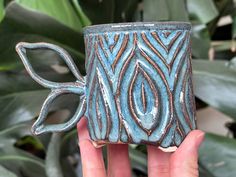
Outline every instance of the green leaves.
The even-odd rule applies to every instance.
[[[1,72],[0,75],[1,84],[0,87],[0,110],[1,108],[0,115],[1,119],[0,130],[10,126],[31,120],[36,117],[37,117],[40,110],[42,104],[48,94],[50,90],[46,89],[42,89],[42,88],[39,84],[34,82],[32,78],[24,72],[20,72],[14,71],[16,72]],[[69,81],[76,80],[69,74],[59,74],[49,70],[45,69],[46,70],[41,70],[36,72],[41,76],[49,80],[58,82],[65,81]],[[65,107],[66,104],[62,102],[68,102],[68,98],[62,98],[64,99],[57,103],[51,108],[51,112]],[[66,103],[73,107],[76,103],[76,99],[70,99],[70,103]]]
[[[229,69],[232,69],[236,71],[236,57],[232,58],[234,59],[230,59],[232,60],[228,62],[227,65]]]
[[[236,170],[235,166],[236,162],[236,140],[212,134],[206,134],[205,140],[200,149],[199,154],[199,160],[200,164],[205,167],[204,168],[205,172],[207,172],[213,176],[211,177],[229,177],[236,176]]]
[[[169,0],[147,0],[143,2],[143,17],[144,21],[161,21],[165,20],[178,21],[188,21],[188,15],[186,9],[184,0],[179,0],[175,1]]]
[[[39,111],[42,104],[49,92],[48,90],[35,90],[37,91],[32,91],[20,92],[12,93],[8,95],[2,96],[0,98],[0,108],[2,111],[0,112],[1,122],[0,126],[0,130],[22,122],[28,121],[38,116]]]
[[[233,17],[232,31],[232,36],[235,40],[236,38],[236,12]]]
[[[14,2],[11,2],[6,9],[6,14],[4,19],[0,25],[0,36],[1,34],[0,43],[0,56],[1,60],[0,65],[0,70],[9,70],[18,68],[23,66],[19,58],[16,54],[15,50],[15,46],[18,42],[22,41],[31,42],[41,42],[39,41],[50,42],[59,45],[65,48],[75,59],[79,60],[83,65],[84,61],[84,46],[82,33],[76,32],[46,15],[38,13],[34,11],[26,9]],[[83,74],[84,71],[84,67],[80,63],[79,68]],[[39,60],[44,58],[44,55],[37,55]]]
[[[199,21],[204,24],[205,24],[211,21],[219,15],[219,13],[213,1],[214,0],[187,0],[187,5],[189,13],[190,11],[190,16],[194,19]]]
[[[90,25],[91,23],[89,19],[83,12],[78,2],[78,0],[72,0],[73,6],[74,4],[75,12],[76,12],[80,22],[81,22],[82,26],[82,27]]]
[[[11,171],[18,175],[22,175],[23,174],[26,176],[31,176],[32,173],[36,177],[45,177],[44,168],[44,162],[40,159],[35,156],[34,156],[27,152],[21,150],[15,147],[14,144],[21,137],[31,134],[29,130],[29,126],[26,124],[18,124],[20,125],[13,126],[0,131],[0,165],[4,166]]]
[[[138,7],[138,4],[139,0],[115,0],[115,5],[113,19],[114,22],[125,22],[129,21],[127,22],[133,21],[134,15],[135,12]]]
[[[0,177],[18,177],[16,175],[2,166],[0,164]]]
[[[53,134],[48,144],[46,160],[41,159],[27,152],[22,150],[15,147],[15,143],[22,137],[26,136],[31,135],[29,128],[30,128],[28,124],[19,124],[17,125],[0,131],[0,172],[2,170],[1,165],[2,165],[12,172],[13,172],[20,177],[23,176],[30,176],[34,173],[34,177],[63,177],[62,169],[70,169],[71,171],[67,171],[65,176],[76,177],[76,174],[72,171],[74,170],[71,165],[68,161],[67,157],[69,154],[73,158],[72,154],[78,153],[77,144],[73,144],[74,151],[69,153],[67,151],[62,157],[60,153],[62,147],[69,147],[65,144],[71,141],[76,142],[76,137],[72,136],[77,131],[68,132],[68,136],[63,136],[63,134]],[[45,137],[39,137],[44,138],[45,141]],[[68,163],[63,163],[66,161]],[[7,175],[3,177],[8,177]],[[68,144],[72,145],[71,143]]]
[[[139,151],[134,148],[130,147],[132,148],[129,148],[129,155],[131,163],[132,168],[140,171],[144,173],[147,173],[147,155]]]
[[[81,31],[83,26],[89,24],[89,20],[88,19],[80,8],[78,4],[73,4],[76,5],[76,12],[74,9],[72,5],[69,1],[63,1],[65,0],[60,1],[56,0],[42,0],[38,1],[32,0],[16,0],[17,3],[30,10],[36,11],[47,15],[55,19],[65,25],[77,31]]]
[[[224,61],[211,61],[197,60],[193,60],[193,76],[195,88],[195,92],[196,96],[211,106],[230,116],[236,120],[236,111],[235,107],[236,103],[236,70],[232,68],[232,64]]]
[[[186,3],[190,19],[193,24],[192,43],[192,53],[195,58],[208,58],[208,53],[209,51],[211,38],[209,30],[210,27],[206,25],[211,22],[219,16],[219,12],[214,1],[212,0],[187,0]],[[211,28],[215,28],[216,24],[217,23],[212,23]]]
[[[139,1],[137,0],[80,0],[79,3],[85,13],[89,18],[91,20],[92,24],[110,23],[117,22],[121,22],[132,21],[133,19],[133,15],[136,10]]]
[[[113,22],[114,18],[115,4],[114,0],[101,0],[103,1],[95,0],[80,0],[79,3],[81,6],[86,15],[87,15],[94,25],[95,24],[105,23],[109,23]]]
[[[0,22],[1,22],[5,14],[4,7],[4,0],[0,0]]]
[[[48,177],[63,177],[63,176],[60,164],[60,158],[59,160],[60,154],[60,145],[61,135],[57,133],[53,133],[53,134],[49,143],[47,152],[46,161],[46,172]]]
[[[202,24],[200,25],[194,25],[192,28],[193,33],[192,34],[192,55],[196,58],[208,58],[208,53],[210,46],[210,36],[207,28],[206,25]]]
[[[169,15],[168,8],[166,1],[167,0],[147,0],[143,2],[143,17],[144,21],[167,20],[169,19]]]

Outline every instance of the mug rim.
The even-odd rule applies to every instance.
[[[112,23],[93,25],[87,26],[83,28],[83,32],[85,35],[88,34],[98,33],[105,32],[124,31],[137,30],[191,30],[191,23],[182,21],[156,21],[154,22],[134,22],[116,23]]]

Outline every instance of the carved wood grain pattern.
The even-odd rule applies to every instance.
[[[95,141],[133,143],[140,143],[160,145],[163,147],[168,147],[174,145],[178,146],[189,131],[196,128],[195,111],[195,104],[193,95],[189,35],[189,30],[160,30],[158,31],[113,32],[109,32],[102,34],[92,34],[85,36],[86,46],[86,52],[87,87],[88,106],[87,113],[90,129],[91,138]]]

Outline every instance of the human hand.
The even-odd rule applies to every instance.
[[[174,153],[164,152],[154,146],[147,146],[148,156],[148,176],[151,177],[198,177],[198,149],[200,145],[204,138],[204,133],[199,130],[195,130],[190,132],[181,145]],[[79,143],[82,162],[83,177],[131,177],[131,169],[129,160],[128,149],[128,144],[117,144],[113,145],[111,144],[107,145],[108,158],[107,171],[106,171],[102,155],[102,148],[95,148],[90,140],[86,124],[87,122],[85,118],[82,118],[77,126],[79,139]]]

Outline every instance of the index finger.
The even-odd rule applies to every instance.
[[[86,117],[83,117],[77,125],[78,134],[80,151],[82,163],[82,167],[83,175],[85,177],[95,177],[93,176],[100,177],[105,177],[106,175],[105,167],[102,154],[102,148],[95,148],[90,139],[89,134],[87,128],[87,122]]]
[[[164,152],[157,147],[155,146],[149,145],[147,146],[148,156],[148,176],[151,177],[161,176],[162,177],[169,177],[170,175],[170,159],[171,153],[169,152]]]

